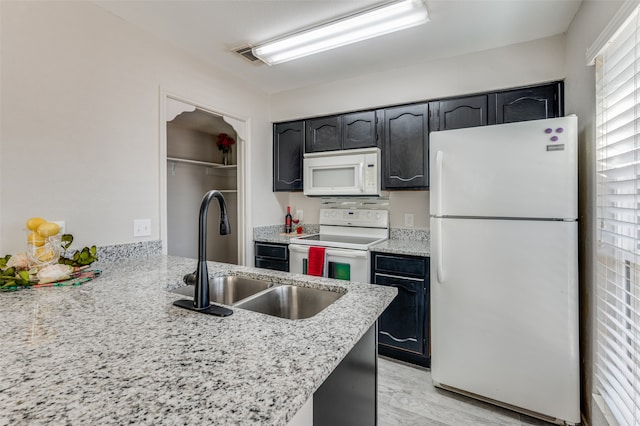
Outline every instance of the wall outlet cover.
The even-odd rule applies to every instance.
[[[409,213],[405,213],[405,226],[408,227],[413,227],[414,225],[414,214]]]
[[[151,219],[135,219],[133,226],[133,237],[140,237],[151,236]]]

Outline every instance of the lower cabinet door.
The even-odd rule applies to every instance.
[[[421,355],[425,354],[425,337],[426,333],[425,326],[425,280],[408,278],[376,273],[374,283],[398,288],[398,294],[380,317],[378,321],[379,328],[378,333],[379,345],[384,345],[412,352]]]

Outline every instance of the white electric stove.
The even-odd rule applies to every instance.
[[[323,277],[370,283],[370,261],[369,248],[374,245],[387,239],[389,234],[389,215],[387,210],[359,209],[320,209],[320,233],[302,237],[292,238],[289,245],[290,255],[290,272],[306,274],[308,269],[308,258],[309,248],[313,246],[325,248],[323,271]]]

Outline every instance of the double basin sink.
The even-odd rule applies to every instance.
[[[229,276],[209,278],[209,294],[211,303],[219,303],[269,315],[293,320],[310,318],[323,310],[341,297],[342,293],[318,289],[288,285],[281,285],[270,282],[242,276]],[[173,290],[173,292],[194,298],[194,285],[190,285]]]

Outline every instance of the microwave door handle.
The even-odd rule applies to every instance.
[[[356,178],[356,183],[355,181],[356,186],[362,194],[364,192],[364,188],[363,184],[364,180],[364,169],[363,164],[361,161],[360,163],[356,165],[357,169]]]

